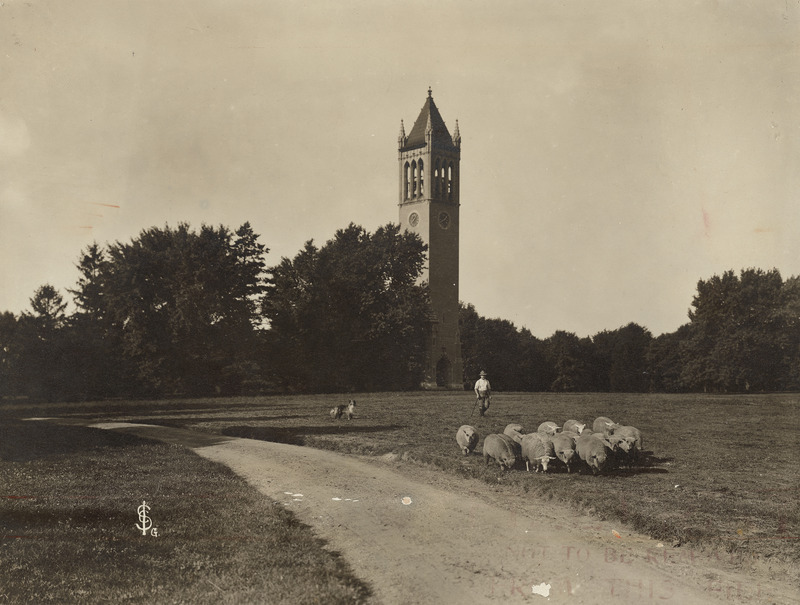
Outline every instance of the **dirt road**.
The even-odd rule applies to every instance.
[[[594,518],[576,515],[574,511],[558,503],[508,498],[485,483],[448,476],[440,472],[409,464],[400,464],[388,458],[368,460],[300,446],[202,434],[198,432],[145,425],[108,423],[93,425],[186,445],[202,456],[228,466],[269,497],[283,504],[347,559],[358,576],[372,584],[378,603],[491,603],[524,602],[591,604],[618,603],[797,603],[800,589],[781,583],[778,569],[750,568],[747,575],[734,572],[724,553],[702,553],[658,542]]]

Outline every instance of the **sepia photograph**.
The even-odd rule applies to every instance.
[[[306,0],[0,0],[0,604],[514,604],[797,604],[800,593],[800,0],[463,0]]]

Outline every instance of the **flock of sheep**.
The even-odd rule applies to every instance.
[[[595,475],[614,466],[632,466],[638,463],[642,445],[641,432],[633,426],[623,426],[606,417],[599,417],[594,420],[591,430],[586,423],[568,419],[562,426],[550,421],[541,423],[536,432],[526,434],[520,424],[508,424],[502,434],[488,434],[483,441],[483,456],[487,465],[492,459],[503,469],[511,469],[519,459],[524,460],[528,472],[533,464],[536,472],[546,472],[551,461],[559,460],[570,473],[575,466],[587,466]],[[457,431],[456,440],[464,455],[470,454],[478,444],[479,435],[475,428],[469,425],[463,425]]]

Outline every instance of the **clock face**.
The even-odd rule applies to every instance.
[[[441,212],[438,217],[438,222],[439,226],[443,229],[447,229],[450,225],[450,215],[446,212]]]
[[[410,226],[415,227],[418,225],[419,221],[419,217],[418,213],[414,212],[413,212],[409,215],[408,220]]]

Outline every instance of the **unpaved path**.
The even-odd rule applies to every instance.
[[[208,459],[225,464],[271,498],[282,503],[346,558],[358,576],[372,584],[378,603],[450,604],[523,602],[593,604],[616,603],[798,603],[800,589],[781,582],[776,571],[751,568],[745,576],[725,566],[725,555],[698,553],[655,541],[590,517],[580,516],[566,506],[539,500],[513,501],[484,483],[452,477],[433,470],[378,460],[370,460],[299,446],[203,434],[199,432],[148,425],[105,423],[92,426],[129,432],[187,446]]]

